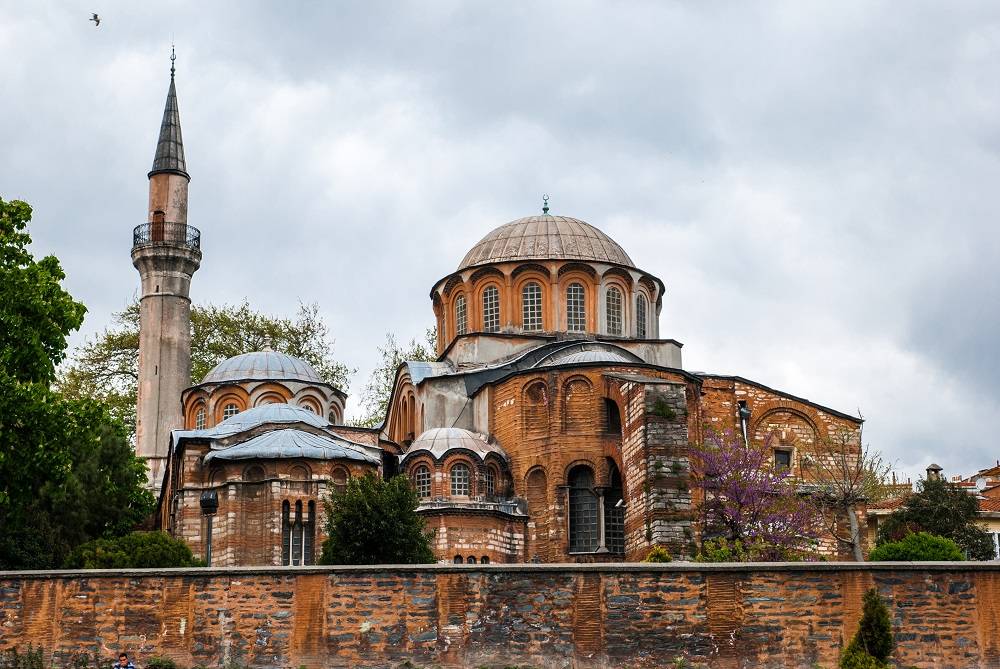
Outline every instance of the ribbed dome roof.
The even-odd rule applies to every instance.
[[[401,459],[401,463],[417,451],[429,451],[435,459],[439,459],[449,451],[456,449],[463,449],[473,452],[482,460],[490,453],[495,453],[506,460],[506,455],[498,445],[490,440],[488,436],[460,428],[432,428],[422,433],[417,439],[412,442]]]
[[[528,217],[513,221],[496,228],[470,249],[460,264],[458,269],[499,262],[530,259],[561,259],[606,262],[634,268],[634,263],[620,245],[595,227],[581,220],[563,216],[542,215]]]
[[[330,423],[322,417],[302,407],[281,403],[273,403],[252,408],[229,417],[207,431],[214,433],[233,433],[251,429],[267,423],[292,423],[301,422],[316,427],[322,428],[329,427]]]
[[[272,351],[263,351],[239,355],[225,360],[210,371],[203,379],[201,383],[219,383],[246,380],[295,380],[311,383],[325,383],[313,367],[305,361],[286,354]]]

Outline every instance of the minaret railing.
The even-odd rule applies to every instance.
[[[197,250],[200,250],[200,232],[197,228],[183,223],[163,222],[148,222],[135,227],[133,233],[133,249],[149,246],[179,246]]]

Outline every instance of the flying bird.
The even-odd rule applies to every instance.
[[[92,13],[92,17],[90,20],[95,23],[95,27],[99,26],[101,20],[97,13]]]

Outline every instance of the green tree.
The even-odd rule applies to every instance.
[[[386,334],[384,345],[378,348],[382,362],[372,371],[361,395],[362,417],[353,422],[358,426],[375,427],[382,424],[385,419],[398,368],[403,363],[409,361],[431,361],[436,359],[436,347],[437,337],[435,328],[428,328],[425,332],[425,338],[422,343],[412,338],[406,348],[402,348],[397,341],[395,335],[391,332]]]
[[[949,481],[942,479],[921,479],[918,483],[918,492],[909,496],[900,509],[889,516],[879,525],[877,545],[900,540],[910,533],[923,532],[954,540],[972,560],[991,560],[993,556],[993,546],[990,536],[978,522],[978,503],[976,498]]]
[[[192,552],[186,543],[163,532],[135,532],[112,539],[97,539],[76,547],[63,564],[66,568],[79,569],[162,568],[204,566],[203,562],[193,556]]]
[[[880,669],[889,667],[889,659],[894,647],[894,641],[888,609],[879,596],[877,588],[873,587],[866,592],[863,598],[863,611],[858,630],[842,656],[840,664],[841,669]]]
[[[332,358],[333,340],[316,304],[301,305],[294,319],[264,315],[254,310],[246,301],[236,306],[192,305],[192,383],[199,381],[217,364],[233,356],[269,348],[303,359],[310,363],[326,381],[337,387],[345,388],[353,371]],[[74,397],[96,397],[107,403],[119,419],[134,433],[138,371],[139,323],[139,302],[134,300],[121,312],[114,314],[112,326],[74,351],[72,358],[59,375],[59,388],[64,394]]]
[[[343,492],[334,492],[326,502],[327,521],[326,528],[327,538],[322,547],[321,564],[409,564],[430,563],[435,561],[423,520],[416,512],[419,501],[406,478],[400,474],[387,481],[371,472],[364,476],[351,478]]]
[[[873,550],[869,559],[873,561],[965,561],[965,556],[961,548],[953,540],[923,532],[909,534],[899,541],[883,543]]]
[[[74,545],[96,536],[120,534],[148,515],[153,506],[152,496],[144,490],[145,464],[134,456],[121,428],[102,404],[90,399],[68,399],[50,389],[57,364],[64,358],[67,335],[81,325],[85,309],[60,286],[64,276],[56,258],[50,256],[36,262],[27,249],[30,239],[26,231],[32,208],[22,202],[0,202],[0,568],[54,567]]]

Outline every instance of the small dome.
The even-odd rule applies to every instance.
[[[633,363],[637,361],[634,357],[629,357],[617,351],[599,350],[587,350],[573,352],[560,357],[554,356],[546,360],[544,365],[549,366],[600,362],[611,363]]]
[[[250,380],[292,380],[310,383],[326,383],[311,365],[305,361],[286,354],[273,351],[262,351],[239,355],[228,359],[220,363],[205,376],[201,383],[220,383]]]
[[[497,453],[501,458],[506,459],[506,455],[498,445],[490,440],[488,436],[460,428],[435,428],[427,430],[411,443],[406,452],[401,459],[401,463],[417,451],[427,451],[436,459],[443,457],[447,452],[457,449],[465,449],[475,454],[482,460],[490,453]]]
[[[507,223],[491,231],[470,250],[459,265],[458,270],[480,265],[509,261],[535,259],[558,259],[605,262],[634,268],[634,264],[620,245],[595,227],[581,220],[562,216],[543,215],[527,217]]]
[[[320,428],[330,427],[330,423],[322,417],[304,408],[287,404],[273,403],[252,408],[229,417],[206,432],[232,434],[248,430],[263,424],[272,423],[302,423]]]

